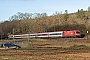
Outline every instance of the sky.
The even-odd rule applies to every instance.
[[[57,11],[57,12],[61,12],[64,13],[66,9],[67,11],[68,9],[68,13],[73,13],[78,11],[78,9],[82,9],[87,10],[90,5],[90,0],[0,0],[0,22],[8,20],[9,18],[10,17],[18,13],[18,12],[25,13],[25,12],[30,13],[36,13],[34,12],[39,13],[43,13],[44,12],[48,14],[49,15],[51,15]]]

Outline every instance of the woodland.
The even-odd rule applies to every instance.
[[[45,13],[30,13],[24,12],[26,13],[18,12],[14,15],[9,17],[9,19],[5,21],[0,23],[0,35],[4,35],[4,34],[8,35],[13,34],[24,34],[31,33],[46,32],[55,31],[70,30],[75,30],[73,29],[78,30],[82,31],[81,32],[81,33],[86,34],[87,29],[90,33],[90,6],[86,9],[88,10],[78,9],[77,12],[72,13],[68,13],[68,10],[64,10],[66,11],[62,14],[61,12],[57,12],[57,11],[51,15],[49,17],[48,14],[44,12]]]

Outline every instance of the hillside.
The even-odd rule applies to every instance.
[[[17,14],[10,17],[9,21],[2,22],[0,25],[0,34],[20,34],[29,33],[42,32],[53,31],[64,30],[68,30],[77,29],[81,31],[81,33],[85,34],[88,29],[90,32],[90,23],[89,25],[90,21],[90,11],[83,11],[83,9],[79,10],[75,13],[70,13],[70,15],[66,9],[64,14],[59,14],[61,13],[57,12],[54,14],[50,16],[47,15],[47,13],[32,13],[34,14],[30,13],[24,13],[18,12]]]

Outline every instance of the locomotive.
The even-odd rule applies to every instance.
[[[30,34],[26,34],[14,35],[10,35],[7,37],[11,38],[15,38],[17,39],[24,38],[55,38],[62,37],[60,38],[65,37],[80,37],[81,35],[79,30],[68,30],[64,31],[61,31],[49,32],[36,33]]]

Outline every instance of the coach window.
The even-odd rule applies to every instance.
[[[38,34],[38,36],[46,36],[48,34]]]
[[[49,34],[52,35],[61,35],[61,33],[55,33],[53,34]]]
[[[38,36],[36,35],[28,35],[31,36]]]
[[[57,35],[61,35],[61,33],[57,33]]]

